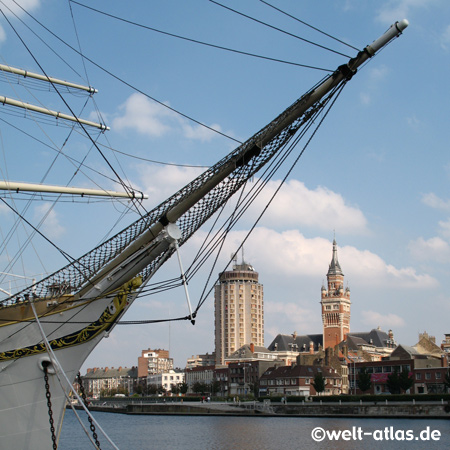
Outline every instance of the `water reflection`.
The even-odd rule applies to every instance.
[[[221,450],[331,450],[349,450],[356,449],[379,450],[402,449],[413,450],[450,448],[450,420],[366,419],[349,419],[282,417],[228,417],[206,416],[131,416],[119,414],[94,413],[95,417],[117,446],[122,450],[172,449]],[[92,447],[77,421],[72,411],[67,411],[58,450],[85,450]],[[432,430],[439,430],[441,436],[438,441],[396,441],[384,439],[385,429],[391,427],[395,430],[411,430],[416,436],[428,427]],[[367,433],[371,435],[361,435],[362,440],[342,439],[329,441],[326,437],[322,442],[315,442],[310,435],[317,426],[328,432],[341,433],[355,433],[359,428],[361,433]],[[99,433],[99,439],[103,450],[112,448]],[[373,432],[381,433],[383,440],[377,440],[372,437]]]

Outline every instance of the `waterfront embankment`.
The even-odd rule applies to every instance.
[[[91,410],[98,411],[135,415],[145,414],[150,415],[215,415],[295,417],[346,417],[391,418],[450,419],[450,408],[448,402],[387,402],[370,404],[364,403],[344,403],[340,404],[323,402],[322,404],[312,403],[294,403],[284,404],[265,402],[243,402],[239,403],[213,402],[197,403],[199,402],[167,403],[162,402],[152,403],[134,401],[129,403],[128,402],[95,404],[90,406]]]

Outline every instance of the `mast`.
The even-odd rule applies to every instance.
[[[41,282],[37,294],[45,297],[47,290],[46,285],[63,281],[76,292],[75,299],[86,297],[94,298],[108,293],[116,289],[135,276],[140,275],[144,282],[150,278],[162,264],[174,251],[174,242],[180,246],[249,179],[275,156],[291,139],[298,130],[321,111],[339,88],[352,78],[358,68],[379,50],[396,37],[408,26],[408,21],[404,20],[393,24],[388,31],[343,65],[321,83],[301,97],[270,123],[231,153],[140,219],[111,239]],[[180,233],[174,230],[179,227]]]

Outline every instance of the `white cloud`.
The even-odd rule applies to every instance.
[[[425,261],[429,260],[439,262],[450,262],[450,245],[440,237],[434,237],[426,240],[421,237],[414,241],[410,242],[408,246],[409,251],[412,256],[417,260],[421,261]]]
[[[291,180],[285,183],[268,209],[264,216],[264,223],[276,228],[292,226],[302,226],[315,227],[330,232],[335,229],[341,233],[352,234],[362,234],[367,233],[367,221],[363,213],[358,208],[348,205],[341,195],[321,186],[311,190],[306,187],[304,183],[297,180]],[[267,186],[252,205],[252,215],[258,214],[254,210],[260,212],[265,207],[280,183],[278,179],[269,182]]]
[[[301,226],[316,227],[331,233],[334,228],[342,234],[368,234],[367,221],[363,213],[356,207],[348,205],[342,196],[324,187],[320,186],[312,190],[308,189],[305,184],[297,180],[291,180],[285,183],[263,216],[262,224],[276,229]],[[198,176],[204,169],[196,168],[169,166],[141,165],[138,169],[140,173],[140,180],[138,184],[142,187],[142,191],[149,195],[149,203],[153,205],[171,195]],[[254,200],[245,216],[257,218],[267,205],[279,185],[280,180],[271,180],[258,197]]]
[[[172,133],[177,133],[185,138],[204,142],[209,141],[218,135],[210,129],[200,125],[192,125],[189,121],[165,106],[155,102],[143,95],[138,93],[133,93],[119,108],[121,115],[112,120],[114,129],[120,131],[131,130],[150,137],[160,137]],[[221,127],[217,123],[210,126],[213,130],[221,131]]]
[[[441,46],[444,50],[448,50],[450,46],[450,25],[448,25],[444,31],[441,36]]]
[[[174,113],[165,107],[150,100],[141,94],[133,93],[120,108],[123,113],[122,117],[116,117],[113,122],[114,129],[121,130],[131,129],[145,135],[159,137],[169,132],[173,125],[171,124],[175,117]]]
[[[5,0],[1,2],[5,5],[5,14],[9,15],[13,14],[19,16],[25,15],[24,10],[30,12],[38,8],[41,4],[41,0],[20,0],[19,2],[11,0]],[[20,4],[20,7],[17,5]]]
[[[450,219],[446,220],[448,221],[440,221],[438,222],[440,229],[441,234],[445,237],[449,239],[450,239]]]
[[[377,312],[369,310],[370,311],[362,311],[362,323],[374,328],[379,326],[383,329],[403,327],[405,326],[405,322],[403,318],[396,315],[397,314],[390,313],[386,315],[383,315]]]
[[[257,226],[245,246],[245,259],[254,266],[258,272],[264,272],[274,278],[286,280],[293,277],[300,281],[301,278],[323,280],[332,257],[332,244],[329,240],[319,237],[308,239],[297,230],[278,232],[272,229]],[[428,274],[420,274],[412,267],[397,268],[386,262],[376,254],[366,250],[360,250],[354,247],[348,246],[338,247],[338,258],[345,274],[347,283],[368,288],[414,288],[422,289],[436,286],[438,282]],[[224,246],[223,254],[227,257],[239,247],[246,235],[246,231],[234,231],[229,234],[228,239]]]
[[[182,128],[184,136],[189,139],[198,140],[202,142],[207,142],[211,140],[217,136],[215,132],[210,129],[200,125],[192,126],[186,122],[182,122]],[[212,124],[210,128],[222,132],[220,125],[216,124]]]
[[[369,93],[367,92],[361,92],[359,95],[361,103],[361,104],[365,105],[369,105],[370,104],[372,99]]]
[[[0,25],[0,43],[2,43],[6,41],[6,33],[3,27],[3,26]]]
[[[444,200],[440,198],[433,193],[429,193],[427,194],[423,194],[422,197],[421,201],[426,205],[435,209],[438,209],[444,211],[450,211],[450,200]]]
[[[374,83],[382,81],[386,78],[389,72],[388,66],[382,65],[370,69],[369,74],[371,81],[371,83]]]
[[[265,329],[265,333],[269,335],[272,339],[278,334],[284,334],[296,332],[299,335],[312,332],[315,330],[321,331],[320,314],[319,309],[313,310],[305,308],[298,304],[291,302],[282,303],[277,301],[265,301],[264,314],[266,318],[266,323],[270,319],[271,326]],[[280,324],[283,324],[283,328],[280,328]],[[268,341],[266,345],[271,344]]]
[[[38,206],[35,209],[34,215],[38,221],[44,220],[42,225],[40,229],[48,238],[52,239],[56,239],[62,236],[65,232],[65,228],[60,223],[58,214],[56,213],[54,209],[51,209],[53,205],[49,203],[43,203]]]
[[[7,16],[14,17],[16,16],[20,18],[26,14],[24,10],[30,13],[34,11],[41,6],[41,0],[22,0],[18,2],[11,0],[5,0],[1,3],[4,5],[3,11]],[[7,34],[4,27],[0,24],[0,44],[5,42],[7,39]],[[19,8],[18,3],[21,3]]]
[[[420,120],[414,115],[412,116],[407,118],[407,124],[413,129],[417,129],[421,124]]]
[[[161,167],[152,165],[141,165],[139,168],[140,178],[139,185],[142,186],[142,189],[149,197],[148,203],[153,207],[170,196],[191,181],[201,173],[202,169],[188,167],[168,166]]]

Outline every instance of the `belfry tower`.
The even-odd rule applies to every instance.
[[[344,275],[339,264],[337,254],[337,245],[335,240],[333,240],[333,249],[332,258],[327,275],[327,279],[328,289],[323,285],[321,289],[321,300],[323,328],[323,348],[334,347],[345,339],[350,330],[350,289],[347,287],[344,292]]]

